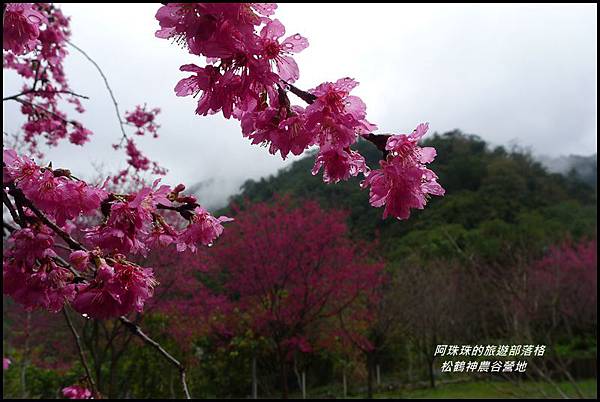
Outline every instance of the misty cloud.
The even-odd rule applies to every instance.
[[[534,153],[556,157],[562,154],[591,154],[596,152],[596,88],[597,28],[596,5],[439,4],[281,4],[276,15],[286,25],[289,35],[298,32],[308,37],[311,46],[296,57],[302,74],[297,86],[305,89],[346,76],[356,78],[361,84],[355,91],[367,103],[369,120],[379,125],[381,132],[410,132],[419,122],[428,121],[432,131],[443,132],[458,128],[465,132],[477,134],[494,145],[518,144],[532,149]],[[108,77],[122,112],[142,103],[161,108],[159,140],[139,138],[138,143],[147,155],[169,169],[165,182],[195,184],[207,204],[217,205],[238,189],[245,180],[269,175],[298,158],[293,156],[285,161],[242,137],[238,122],[218,116],[200,117],[194,114],[195,102],[192,98],[177,98],[172,90],[178,80],[187,75],[178,70],[181,64],[203,62],[168,41],[153,38],[158,25],[154,18],[158,4],[63,4],[63,11],[72,17],[72,41],[87,51],[101,66]],[[95,132],[93,141],[83,148],[64,143],[57,149],[48,150],[47,157],[58,165],[71,167],[83,177],[92,177],[95,173],[90,162],[102,163],[112,171],[124,166],[125,157],[110,148],[120,135],[112,103],[95,68],[73,49],[65,64],[72,87],[91,98],[85,104],[87,111],[80,120]],[[4,103],[4,132],[15,132],[21,125],[17,105]],[[20,86],[15,74],[3,72],[4,96],[18,92]]]

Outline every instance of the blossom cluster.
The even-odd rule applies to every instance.
[[[366,105],[359,97],[349,94],[359,84],[354,79],[346,77],[333,82],[326,82],[305,93],[292,85],[299,77],[299,68],[292,56],[308,47],[308,40],[298,33],[285,37],[285,27],[279,20],[271,18],[277,6],[263,3],[170,3],[161,7],[155,15],[161,27],[156,33],[157,38],[170,39],[186,48],[191,54],[206,57],[206,65],[184,64],[179,70],[193,74],[177,82],[175,89],[176,96],[199,96],[196,111],[200,115],[222,113],[225,118],[234,118],[240,121],[243,135],[251,140],[252,144],[265,144],[272,154],[279,153],[284,160],[289,154],[299,155],[311,146],[319,147],[312,173],[317,174],[322,168],[324,183],[335,183],[363,173],[366,177],[362,187],[371,187],[370,203],[377,207],[385,205],[384,218],[389,215],[406,220],[413,208],[423,209],[429,195],[443,195],[444,191],[437,181],[437,176],[423,165],[432,161],[435,154],[434,149],[417,147],[417,142],[425,133],[427,126],[422,124],[412,135],[392,136],[383,151],[388,156],[381,161],[381,170],[370,171],[363,156],[351,148],[361,136],[368,139],[377,126],[366,120]],[[292,105],[287,94],[288,90],[299,96],[308,106]]]
[[[142,311],[145,301],[152,297],[156,282],[152,268],[140,266],[128,260],[128,256],[145,255],[149,249],[173,245],[179,252],[188,249],[196,251],[198,244],[211,245],[223,232],[222,223],[232,220],[226,217],[214,217],[201,207],[193,196],[181,194],[186,188],[181,184],[173,188],[155,181],[153,185],[128,194],[116,194],[73,177],[68,170],[39,166],[32,160],[19,155],[13,150],[4,150],[3,182],[5,205],[9,205],[13,219],[21,227],[13,230],[8,239],[3,259],[3,291],[28,309],[43,308],[53,312],[60,312],[65,302],[70,302],[75,310],[88,316],[101,319],[123,315],[133,311]],[[72,236],[78,223],[82,239],[76,240]],[[183,223],[174,219],[177,215],[183,218]],[[87,217],[84,223],[76,218]],[[64,254],[65,249],[70,250],[70,254]]]
[[[66,387],[62,389],[63,396],[69,399],[90,399],[92,396],[92,392],[88,389],[78,385],[71,385],[73,386]]]
[[[137,105],[134,111],[126,112],[125,117],[126,121],[136,127],[136,134],[141,136],[147,132],[152,134],[154,138],[158,138],[158,134],[157,130],[160,126],[155,122],[155,118],[161,110],[158,108],[154,108],[148,111],[146,110],[146,106]]]
[[[370,187],[370,204],[376,207],[385,206],[383,218],[389,215],[404,219],[409,219],[411,209],[423,209],[430,194],[439,196],[444,195],[445,191],[437,181],[437,175],[431,170],[425,167],[426,163],[432,162],[436,154],[435,148],[429,147],[421,147],[417,145],[419,140],[424,136],[428,128],[428,124],[421,124],[409,135],[402,134],[389,136],[384,149],[388,152],[386,159],[380,161],[381,169],[370,171],[365,180],[360,184],[363,188]]]
[[[68,117],[67,113],[62,110],[60,101],[65,101],[72,104],[77,112],[84,113],[80,98],[86,98],[74,92],[68,83],[63,65],[65,58],[68,54],[67,45],[70,38],[69,21],[55,5],[48,3],[8,3],[6,7],[3,34],[3,51],[4,68],[13,70],[25,80],[21,92],[8,98],[21,104],[20,109],[26,120],[22,127],[23,135],[21,139],[29,147],[28,151],[33,155],[44,157],[38,145],[41,137],[47,146],[57,146],[62,139],[67,139],[73,144],[82,146],[89,141],[94,133],[78,121]],[[131,176],[138,178],[140,172],[151,170],[153,174],[164,175],[167,171],[157,163],[149,160],[137,147],[134,141],[123,133],[125,138],[120,143],[115,145],[115,149],[125,148],[128,167],[120,171],[112,177],[114,183],[124,182]],[[134,111],[126,113],[123,124],[133,126],[137,135],[151,134],[154,138],[158,137],[158,125],[154,119],[161,110],[157,108],[146,110],[146,106],[137,105]]]
[[[60,140],[67,138],[73,144],[82,145],[88,141],[92,132],[86,128],[78,121],[68,118],[66,113],[62,111],[59,102],[63,100],[72,104],[77,112],[82,113],[84,109],[80,101],[80,97],[73,92],[67,80],[63,65],[64,60],[67,54],[66,45],[70,37],[69,19],[62,14],[61,10],[50,3],[6,3],[3,31],[3,68],[13,70],[25,80],[21,93],[13,97],[21,106],[21,111],[26,117],[26,121],[23,125],[23,141],[28,144],[30,153],[43,156],[38,147],[40,138],[45,139],[48,146],[56,146]]]

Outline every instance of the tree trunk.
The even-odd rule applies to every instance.
[[[377,386],[380,386],[381,384],[381,377],[380,368],[380,364],[377,364],[376,367],[376,380]]]
[[[406,345],[408,360],[408,382],[412,382],[413,378],[412,373],[412,353],[410,349],[409,343],[406,344]]]
[[[109,389],[108,394],[110,398],[117,398],[115,387],[116,383],[117,365],[117,359],[112,356],[112,349],[111,352],[110,370],[109,383]]]
[[[435,388],[434,366],[434,360],[428,360],[429,369],[430,381],[431,388]]]
[[[371,352],[367,352],[367,371],[368,375],[367,380],[368,381],[367,388],[367,397],[370,399],[374,398],[373,397],[373,369],[372,356]]]
[[[306,399],[306,373],[303,369],[302,374],[302,395],[303,399]]]
[[[27,313],[25,335],[25,348],[23,357],[21,363],[20,377],[22,398],[26,398],[29,397],[26,382],[26,370],[28,362],[30,355],[30,334],[31,312],[28,311]]]
[[[279,354],[280,364],[280,374],[281,378],[282,394],[282,399],[287,399],[288,397],[288,387],[287,368],[285,360],[285,354],[281,353]]]
[[[346,369],[344,366],[343,371],[343,397],[346,398],[347,396],[347,382],[346,373]]]
[[[252,363],[252,397],[253,399],[257,399],[257,367],[256,356],[253,356]]]
[[[298,385],[298,389],[301,390],[302,390],[302,379],[300,371],[298,370],[297,359],[297,354],[298,353],[294,352],[294,361],[293,368],[296,379]]]

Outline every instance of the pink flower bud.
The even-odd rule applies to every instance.
[[[76,269],[80,271],[84,271],[86,268],[89,261],[89,256],[87,252],[80,250],[72,252],[69,256],[69,261]]]

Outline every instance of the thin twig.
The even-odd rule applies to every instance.
[[[17,230],[17,229],[10,224],[3,220],[3,227],[5,228],[11,233]]]
[[[368,141],[374,144],[383,154],[383,159],[386,159],[388,152],[385,147],[387,140],[391,135],[389,134],[378,134],[371,133],[367,134],[362,134],[361,136]],[[318,98],[313,94],[303,90],[285,81],[283,81],[286,86],[286,89],[293,93],[309,105],[313,103]]]
[[[52,115],[57,118],[61,120],[64,124],[70,124],[74,126],[75,127],[80,127],[78,123],[73,122],[66,119],[62,116],[57,113],[37,104],[17,97],[18,98],[10,98],[10,100],[13,100],[19,103],[33,107],[40,110],[45,113]]]
[[[85,99],[89,99],[89,97],[67,90],[38,90],[32,89],[30,90],[24,91],[18,94],[6,97],[3,98],[3,101],[11,100],[15,100],[21,96],[32,93],[41,94],[67,94]]]
[[[291,92],[308,104],[312,104],[317,98],[318,97],[306,91],[300,89],[291,84],[284,81],[284,82],[289,90]]]
[[[71,46],[77,50],[87,59],[93,64],[100,74],[104,81],[106,87],[109,93],[115,108],[119,124],[122,134],[123,138],[128,139],[127,135],[124,129],[124,123],[119,110],[118,104],[115,97],[113,92],[104,73],[98,64],[83,50],[71,42],[67,40],[66,42]]]
[[[79,335],[73,325],[69,315],[66,306],[63,309],[63,313],[70,329],[75,339],[77,345],[80,358],[85,370],[87,378],[89,384],[93,394],[97,397],[99,395],[96,386],[94,379],[91,375],[90,371],[84,351],[82,347]]]
[[[9,211],[15,223],[19,224],[20,220],[15,209],[15,208],[10,201],[10,200],[4,189],[3,190],[3,203],[5,204]]]
[[[187,385],[186,381],[186,377],[185,368],[182,364],[163,348],[160,344],[149,337],[143,332],[139,326],[134,323],[124,316],[120,316],[119,318],[122,323],[131,331],[136,335],[141,338],[144,342],[150,345],[160,352],[165,358],[178,368],[180,375],[182,386],[186,399],[191,399]]]

